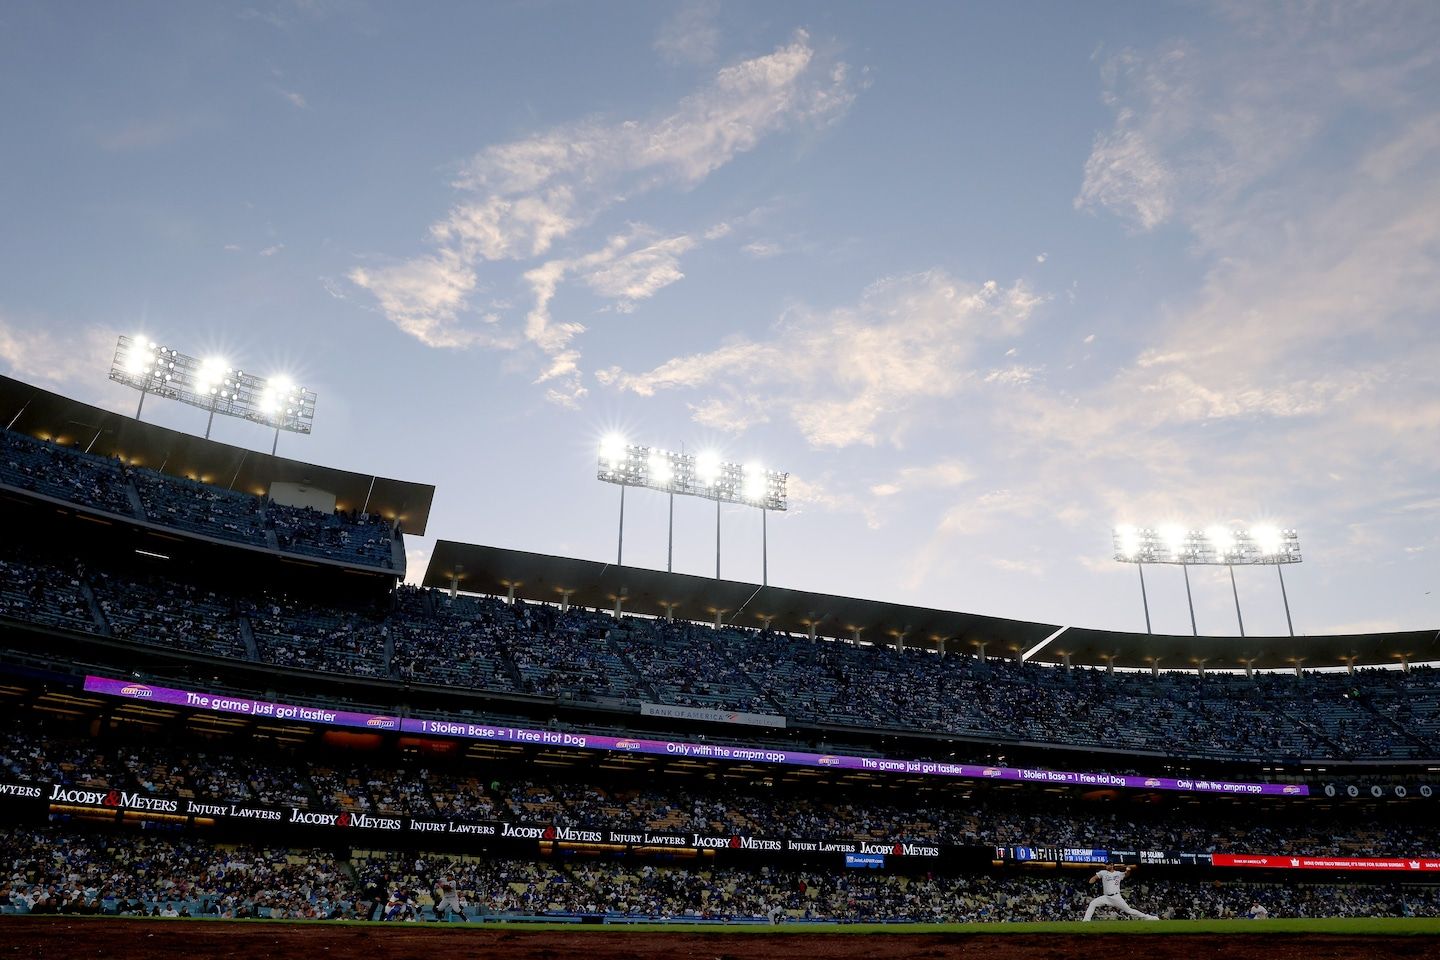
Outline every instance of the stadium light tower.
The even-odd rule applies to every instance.
[[[1188,577],[1188,565],[1226,566],[1229,570],[1240,635],[1245,635],[1234,572],[1235,565],[1274,565],[1277,570],[1290,637],[1295,635],[1283,575],[1283,566],[1303,560],[1296,530],[1260,524],[1246,530],[1214,525],[1204,531],[1170,524],[1158,529],[1120,525],[1113,530],[1114,560],[1136,564],[1140,572],[1147,631],[1152,633],[1143,574],[1143,563],[1179,564],[1184,574],[1193,632],[1198,635]]]
[[[146,396],[154,394],[206,410],[208,414],[205,436],[208,440],[216,412],[275,428],[272,455],[276,452],[280,431],[310,435],[318,396],[282,376],[262,378],[231,367],[220,357],[195,358],[144,337],[119,336],[109,375],[110,379],[141,392],[135,417],[139,419]]]
[[[768,585],[768,511],[785,511],[788,505],[786,491],[788,474],[768,470],[758,464],[740,465],[724,461],[714,451],[703,451],[695,455],[630,444],[621,436],[611,433],[600,444],[597,476],[601,481],[619,484],[621,489],[620,531],[617,564],[623,559],[623,529],[624,495],[626,486],[638,486],[666,492],[670,499],[667,570],[673,572],[673,501],[676,494],[715,500],[716,506],[716,580],[721,575],[721,505],[728,502],[759,508],[762,514],[762,585]]]

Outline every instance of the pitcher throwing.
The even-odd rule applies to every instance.
[[[1120,893],[1120,882],[1136,868],[1132,864],[1123,870],[1109,869],[1101,869],[1086,882],[1094,884],[1098,880],[1102,886],[1102,895],[1095,897],[1090,903],[1085,913],[1084,921],[1091,921],[1098,906],[1108,906],[1121,911],[1130,917],[1148,920],[1159,920],[1158,916],[1132,909]]]

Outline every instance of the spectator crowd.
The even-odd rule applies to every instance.
[[[0,830],[0,913],[140,915],[161,918],[199,917],[404,922],[492,919],[525,916],[604,916],[617,919],[671,919],[772,922],[1006,922],[1078,919],[1094,892],[1081,871],[1064,876],[914,874],[775,866],[683,866],[627,861],[570,859],[557,862],[435,853],[271,848],[210,842],[194,837],[49,827]],[[1440,887],[1409,884],[1286,884],[1163,879],[1141,872],[1125,886],[1128,901],[1169,920],[1244,917],[1256,903],[1271,917],[1440,916]]]
[[[776,838],[919,842],[948,846],[1042,846],[1207,853],[1299,854],[1313,856],[1434,856],[1440,853],[1440,830],[1425,800],[1385,804],[1260,797],[1241,804],[1219,797],[1196,803],[1177,795],[1053,793],[1025,785],[943,784],[919,792],[912,786],[776,785],[761,778],[749,781],[611,773],[545,772],[521,762],[476,762],[437,757],[422,762],[403,755],[359,754],[315,746],[303,751],[237,741],[227,747],[207,740],[156,742],[132,735],[94,739],[62,733],[34,719],[10,723],[0,735],[0,780],[131,791],[173,798],[294,806],[321,811],[543,824],[584,829],[758,836]]]
[[[6,429],[0,432],[0,483],[96,510],[233,542],[383,569],[396,569],[395,534],[383,518],[359,512],[325,511],[276,503],[271,499],[121,463],[118,459],[91,454]]]
[[[284,668],[551,698],[561,703],[591,703],[633,710],[646,701],[786,717],[789,726],[823,726],[949,734],[992,741],[1114,747],[1180,757],[1245,758],[1278,761],[1435,759],[1435,735],[1440,733],[1440,673],[1424,668],[1333,674],[1108,673],[852,643],[634,617],[615,619],[610,613],[464,596],[402,585],[380,602],[328,603],[272,587],[216,586],[116,570],[67,569],[0,547],[0,617],[88,632],[205,655],[253,660]]]

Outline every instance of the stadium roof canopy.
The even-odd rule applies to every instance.
[[[1440,631],[1289,637],[1170,636],[1069,628],[1060,625],[1022,621],[687,575],[441,540],[436,543],[423,582],[431,587],[612,610],[620,599],[623,612],[757,628],[766,625],[788,633],[894,644],[902,638],[905,646],[977,654],[1015,658],[1054,637],[1031,657],[1032,661],[1059,664],[1068,656],[1072,665],[1175,669],[1273,669],[1333,667],[1440,661]]]
[[[338,509],[364,510],[401,522],[406,534],[424,535],[436,487],[310,464],[198,437],[76,401],[8,377],[0,376],[0,423],[18,432],[99,454],[116,457],[129,464],[264,496],[274,483],[293,483],[317,488],[335,494]]]

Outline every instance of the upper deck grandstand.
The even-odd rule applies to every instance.
[[[0,482],[12,533],[0,550],[0,709],[11,731],[0,745],[1,804],[24,822],[45,809],[57,825],[8,837],[73,877],[91,868],[89,825],[141,823],[163,811],[213,841],[107,839],[109,855],[169,864],[182,897],[142,886],[101,891],[29,874],[8,909],[120,912],[171,908],[232,915],[355,916],[379,910],[374,887],[433,883],[435,870],[461,875],[474,915],[785,916],[794,919],[986,919],[1001,895],[1013,916],[1060,917],[1074,911],[1069,888],[1010,871],[1045,850],[1144,850],[1163,873],[1150,889],[1191,905],[1173,916],[1239,909],[1252,891],[1203,886],[1239,852],[1326,858],[1329,866],[1434,853],[1431,773],[1440,721],[1440,675],[1417,663],[1438,659],[1430,632],[1310,637],[1158,637],[996,618],[439,541],[420,586],[403,585],[403,533],[423,531],[434,488],[297,464],[138,425],[8,381],[0,397],[19,401],[0,443]],[[248,844],[229,855],[264,882],[227,893],[186,872],[218,840]],[[822,850],[894,850],[892,871],[863,884],[833,879]],[[1351,895],[1348,912],[1432,911],[1433,889],[1378,886]],[[336,854],[323,827],[351,817],[363,827],[392,823],[398,837]],[[450,823],[483,838],[440,845],[418,872],[390,852]],[[1288,887],[1269,901],[1296,914],[1334,914],[1334,889]],[[458,727],[512,729],[513,738],[446,739]],[[168,684],[209,696],[176,704],[147,699]],[[90,676],[125,678],[135,697],[118,701]],[[381,722],[356,733],[330,722],[338,710]],[[634,750],[648,737],[670,738],[677,752]],[[289,702],[285,719],[240,707]],[[922,879],[901,848],[934,858]],[[629,868],[658,849],[679,863]],[[1287,800],[1244,795],[1270,785]],[[820,755],[815,765],[775,759]]]
[[[523,716],[563,706],[623,726],[657,705],[744,712],[760,726],[851,738],[890,735],[955,741],[979,752],[999,745],[1292,764],[1326,762],[1416,764],[1437,760],[1431,731],[1440,728],[1440,689],[1429,670],[1365,670],[1440,659],[1440,633],[1422,632],[1306,637],[1158,637],[1004,619],[439,541],[420,589],[393,586],[404,570],[403,532],[424,532],[433,488],[282,460],[151,427],[8,380],[0,380],[0,404],[10,412],[0,460],[0,491],[16,509],[4,557],[3,607],[12,649],[35,656],[24,639],[35,627],[55,636],[55,646],[100,663],[144,662],[157,672],[219,668],[270,687],[276,670],[343,691],[362,681],[375,702],[476,693],[493,709]],[[371,585],[331,576],[335,570],[383,572]],[[276,501],[275,497],[334,501],[330,512]]]

